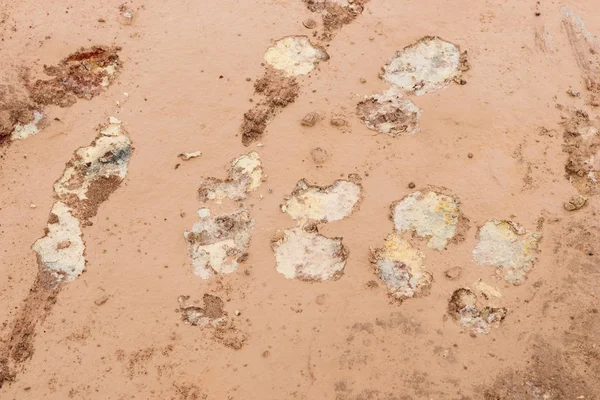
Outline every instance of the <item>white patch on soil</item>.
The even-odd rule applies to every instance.
[[[198,211],[200,221],[194,224],[191,231],[187,231],[183,234],[188,243],[188,250],[192,261],[194,274],[203,279],[208,279],[215,274],[228,274],[233,272],[237,269],[240,262],[246,257],[251,238],[254,222],[246,210],[237,211],[230,214],[223,214],[212,218],[209,209],[205,208]]]
[[[393,297],[401,300],[427,294],[431,286],[433,279],[432,274],[424,268],[424,255],[418,250],[413,248],[407,241],[403,240],[399,234],[391,234],[386,237],[384,247],[372,250],[372,256],[371,261],[376,268],[377,275],[385,282],[389,292]]]
[[[302,228],[285,229],[281,235],[273,240],[271,245],[275,254],[277,271],[289,279],[297,279],[309,281],[335,280],[342,276],[348,254],[348,251],[342,243],[342,238],[328,238],[320,234],[316,230],[308,231]]]
[[[330,58],[323,49],[313,46],[310,41],[306,36],[287,36],[275,42],[275,44],[268,49],[264,57],[265,61],[274,68],[283,72],[288,76],[292,76],[305,75],[312,71],[320,61],[325,61]]]
[[[537,232],[530,233],[512,221],[489,220],[481,227],[478,234],[479,241],[472,253],[474,260],[481,264],[487,264],[498,268],[498,273],[503,274],[506,281],[514,285],[520,285],[525,281],[527,273],[532,269],[537,259],[538,249],[541,233]]]
[[[392,215],[396,232],[402,232],[412,230],[420,237],[429,238],[427,245],[431,248],[441,251],[444,250],[449,240],[453,238],[456,234],[460,216],[459,203],[457,199],[446,195],[431,191],[424,193],[418,191],[409,195],[392,205]]]
[[[286,212],[295,220],[300,220],[301,222],[312,221],[323,223],[327,223],[341,220],[348,216],[356,209],[357,205],[361,198],[361,186],[355,183],[343,180],[339,180],[328,186],[324,187],[309,185],[305,180],[301,180],[297,184],[290,198],[282,207],[282,211]]]
[[[395,86],[382,93],[368,96],[357,105],[357,115],[365,124],[370,129],[394,137],[413,134],[419,132],[419,120],[421,111],[410,99],[404,98],[400,89]]]
[[[71,214],[71,209],[65,204],[59,201],[54,204],[50,215],[54,214],[59,221],[47,224],[47,234],[43,237],[39,239],[33,244],[32,248],[38,255],[38,260],[42,266],[49,269],[58,282],[69,282],[73,280],[83,272],[85,268],[85,262],[84,253],[85,247],[82,238],[81,226],[79,220]]]
[[[39,122],[45,117],[40,111],[33,111],[33,120],[25,125],[20,124],[16,124],[11,135],[11,140],[21,140],[33,135],[35,135],[40,132]]]
[[[405,92],[420,95],[441,89],[461,74],[461,55],[458,46],[437,37],[425,37],[416,43],[406,47],[394,55],[383,68],[384,72],[380,75],[384,80],[399,87]]]

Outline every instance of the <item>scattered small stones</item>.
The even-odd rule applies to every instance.
[[[419,250],[415,249],[406,241],[402,239],[401,235],[395,233],[386,236],[384,247],[371,250],[371,263],[375,266],[376,272],[380,279],[385,282],[391,296],[399,300],[425,295],[427,295],[433,281],[433,277],[431,273],[424,268],[424,256]]]
[[[429,239],[427,245],[431,248],[435,249],[439,251],[444,250],[449,240],[455,237],[461,216],[459,205],[460,203],[456,198],[433,191],[429,191],[424,193],[417,191],[392,204],[392,216],[395,226],[396,232],[414,231],[416,235]]]
[[[342,243],[342,238],[329,238],[319,234],[316,225],[304,228],[298,227],[285,230],[277,235],[272,241],[271,246],[275,254],[277,271],[289,279],[297,279],[307,281],[314,281],[337,280],[342,276],[349,250]]]
[[[312,127],[321,119],[320,113],[314,111],[307,114],[302,118],[301,122],[301,126]]]
[[[362,187],[356,183],[344,180],[339,180],[328,186],[322,187],[314,185],[310,185],[304,180],[300,180],[297,184],[290,197],[282,207],[282,210],[288,214],[295,220],[300,220],[302,224],[307,221],[319,223],[327,223],[341,220],[353,213],[357,208],[360,200]]]
[[[288,76],[306,75],[314,69],[319,62],[328,60],[329,56],[322,47],[314,46],[306,36],[288,36],[276,41],[274,45],[269,48],[265,54],[264,58],[267,63],[275,69],[283,72]]]
[[[383,68],[382,78],[386,81],[397,86],[406,93],[420,95],[439,90],[446,86],[452,81],[460,81],[462,73],[469,69],[466,52],[461,53],[457,46],[438,37],[426,36],[415,43],[406,47],[394,55]]]
[[[247,211],[242,209],[232,213],[212,217],[209,208],[202,208],[197,211],[201,221],[194,224],[191,231],[185,231],[184,236],[188,243],[188,251],[192,261],[194,274],[202,279],[208,279],[215,274],[228,274],[237,270],[239,263],[245,260],[250,242],[254,222]]]
[[[180,153],[178,156],[178,157],[185,161],[187,161],[193,158],[196,158],[201,156],[202,155],[201,151],[197,151],[193,152]]]
[[[313,161],[317,164],[322,164],[326,162],[330,157],[330,155],[325,149],[318,147],[311,149],[311,157]]]
[[[462,274],[463,269],[461,267],[457,266],[446,270],[444,273],[445,277],[453,281],[459,279]]]
[[[508,311],[505,307],[498,308],[487,306],[480,308],[476,294],[466,288],[460,288],[453,293],[448,305],[448,314],[463,327],[470,328],[474,334],[488,334],[491,327],[497,327],[506,317]]]
[[[531,233],[513,221],[503,220],[489,220],[478,231],[478,242],[472,253],[475,261],[481,264],[486,264],[497,268],[497,273],[503,275],[506,281],[514,285],[520,285],[525,281],[527,273],[532,269],[537,259],[538,246],[542,233],[536,232]]]
[[[580,209],[586,205],[587,201],[587,197],[579,195],[577,196],[573,196],[569,201],[564,203],[564,206],[565,210],[570,211],[575,211]]]
[[[237,201],[247,198],[248,193],[254,191],[259,188],[262,182],[263,174],[262,166],[259,155],[254,151],[233,160],[228,179],[223,180],[212,177],[201,179],[200,187],[198,190],[199,197],[201,201],[206,202],[213,199],[218,205],[223,199],[228,198]]]
[[[317,24],[315,20],[309,18],[303,21],[303,26],[308,29],[312,29],[316,28]]]
[[[368,128],[393,137],[412,134],[416,133],[420,130],[419,125],[419,121],[421,110],[409,99],[404,98],[400,89],[396,87],[392,87],[381,94],[377,94],[367,97],[357,105],[357,114],[359,118]]]

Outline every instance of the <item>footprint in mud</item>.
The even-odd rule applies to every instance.
[[[10,379],[21,364],[32,356],[36,325],[44,320],[49,314],[63,285],[76,279],[85,270],[85,246],[82,236],[82,227],[88,226],[89,219],[96,215],[99,207],[120,185],[126,176],[131,152],[131,143],[119,120],[111,117],[108,124],[100,128],[99,134],[89,146],[78,149],[71,160],[67,163],[62,176],[54,185],[54,194],[55,202],[50,213],[44,236],[32,244],[32,249],[36,252],[39,270],[36,279],[13,324],[12,330],[0,353],[0,377]]]
[[[427,190],[425,191],[416,191],[391,205],[391,216],[394,223],[394,233],[387,236],[383,247],[371,249],[371,262],[378,277],[385,283],[392,298],[399,300],[427,295],[433,281],[433,276],[424,265],[425,255],[402,237],[410,233],[415,237],[428,239],[427,246],[438,251],[444,251],[449,241],[457,242],[463,240],[465,232],[468,228],[468,221],[461,213],[459,200],[451,195],[445,194],[440,191]]]
[[[348,249],[342,244],[342,238],[328,238],[318,233],[318,224],[342,220],[350,215],[358,209],[361,199],[362,188],[360,184],[351,181],[339,180],[328,186],[324,187],[308,184],[304,179],[298,182],[290,197],[280,208],[298,222],[298,227],[290,228],[278,233],[272,240],[271,246],[275,255],[277,271],[289,279],[296,279],[308,281],[338,280],[342,275],[348,255]]]
[[[95,46],[90,48],[83,48],[62,60],[55,66],[44,66],[44,72],[53,79],[29,81],[26,75],[23,79],[25,83],[23,88],[5,87],[0,90],[0,144],[7,143],[13,140],[20,140],[36,134],[46,125],[44,107],[48,105],[56,105],[62,107],[70,107],[79,99],[89,100],[105,91],[116,78],[121,69],[122,64],[118,56],[119,47]]]
[[[503,276],[504,280],[516,286],[524,283],[528,272],[533,268],[537,258],[539,244],[542,236],[540,232],[530,232],[513,221],[503,220],[489,220],[478,231],[478,242],[472,253],[474,260],[482,265],[489,265],[497,268],[496,273]]]
[[[438,37],[427,36],[399,51],[383,66],[383,72],[379,75],[383,80],[392,85],[390,89],[378,94],[366,96],[364,100],[358,103],[356,112],[359,118],[368,128],[393,137],[413,134],[419,131],[419,121],[421,110],[410,100],[403,97],[405,95],[421,95],[437,91],[443,88],[453,81],[462,84],[466,83],[462,78],[462,73],[469,69],[466,51],[461,53],[459,47]]]
[[[228,274],[236,271],[240,263],[244,261],[247,256],[247,251],[250,244],[254,222],[248,210],[242,209],[231,213],[219,215],[213,217],[209,208],[202,208],[198,210],[200,221],[194,224],[191,231],[184,232],[184,236],[188,245],[188,251],[192,262],[194,274],[203,279],[208,279],[216,274]],[[212,177],[202,179],[198,193],[199,199],[203,202],[213,201],[219,205],[225,198],[238,202],[247,198],[248,194],[258,189],[262,183],[263,171],[259,155],[254,151],[233,160],[228,176],[225,180]]]

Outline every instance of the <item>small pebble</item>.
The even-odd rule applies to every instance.
[[[411,181],[408,185],[408,188],[412,189],[415,188],[415,184],[412,182]]]

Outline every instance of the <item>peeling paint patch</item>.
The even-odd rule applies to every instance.
[[[487,264],[498,268],[497,273],[503,274],[505,280],[514,285],[520,285],[525,281],[527,273],[532,269],[537,259],[538,247],[541,236],[539,232],[529,232],[514,222],[503,220],[489,220],[481,227],[478,234],[479,241],[472,253],[475,261],[481,264]]]
[[[47,232],[45,236],[39,239],[33,244],[32,249],[37,253],[39,263],[50,270],[57,282],[69,282],[73,280],[83,272],[85,268],[85,262],[84,253],[85,247],[82,238],[82,233],[79,220],[72,215],[71,210],[64,202],[57,201],[52,208],[50,220],[47,226]]]
[[[286,229],[272,240],[271,246],[275,254],[277,271],[289,279],[297,279],[307,281],[337,280],[342,276],[349,250],[342,244],[342,238],[329,238],[319,234],[315,226],[311,229],[297,228]]]
[[[409,99],[404,98],[400,89],[396,87],[393,87],[388,90],[380,94],[369,96],[357,104],[357,115],[369,129],[394,137],[413,134],[419,132],[419,121],[421,110]]]
[[[401,300],[428,294],[430,288],[433,280],[432,274],[424,268],[424,255],[418,250],[414,248],[398,234],[391,234],[386,237],[385,242],[383,247],[372,250],[371,262],[375,267],[377,275],[385,282],[389,292],[395,298]]]
[[[288,36],[276,41],[274,45],[270,47],[265,54],[264,58],[267,63],[277,70],[283,71],[288,76],[306,75],[314,69],[319,62],[328,60],[329,56],[322,48],[312,45],[307,36]]]
[[[461,53],[457,46],[438,37],[427,36],[397,52],[383,68],[382,78],[386,81],[399,87],[406,93],[420,95],[439,90],[448,85],[451,81],[460,79],[462,71],[467,71],[469,67],[466,58],[466,52]]]
[[[345,180],[339,180],[328,186],[324,187],[310,185],[304,180],[300,180],[297,184],[289,200],[281,207],[283,211],[287,213],[295,220],[319,222],[320,223],[327,223],[341,220],[350,215],[356,209],[361,198],[361,185]]]
[[[241,210],[228,214],[224,214],[212,217],[209,209],[203,208],[197,211],[201,221],[194,224],[191,231],[185,231],[184,236],[188,243],[188,250],[192,261],[194,274],[203,279],[208,279],[215,274],[228,274],[235,271],[241,261],[246,258],[254,223],[247,210]]]
[[[407,196],[401,200],[392,204],[392,216],[394,223],[396,232],[414,231],[419,237],[429,238],[427,245],[431,248],[435,249],[439,251],[444,250],[449,240],[455,237],[461,216],[459,206],[460,202],[456,198],[433,191],[423,193],[418,191]]]
[[[17,123],[14,128],[11,135],[11,140],[21,140],[33,135],[35,135],[40,132],[40,122],[43,120],[44,116],[41,112],[37,111],[33,111],[33,120],[26,124],[21,124]]]
[[[505,307],[497,308],[488,306],[482,307],[479,306],[476,294],[466,288],[460,288],[453,293],[448,305],[448,314],[463,327],[468,328],[475,334],[489,334],[490,328],[499,326],[506,316],[508,311]]]
[[[198,192],[200,200],[204,202],[210,200],[214,200],[218,205],[223,199],[228,198],[237,201],[247,198],[247,193],[255,190],[259,188],[262,182],[263,172],[262,166],[259,155],[254,151],[233,160],[228,179],[223,180],[211,177],[202,179]]]

